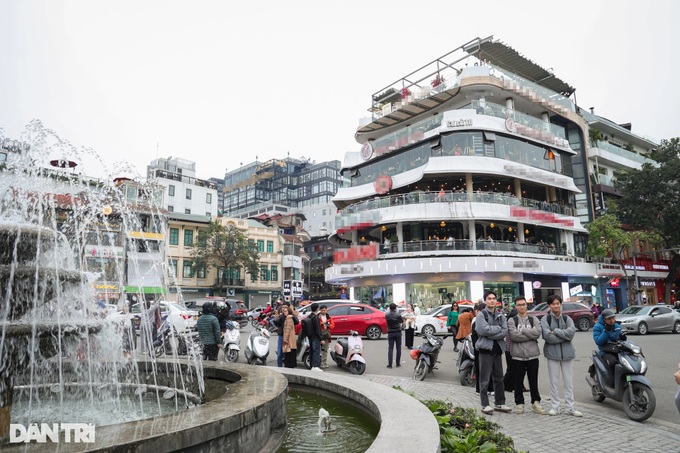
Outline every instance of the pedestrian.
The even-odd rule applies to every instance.
[[[323,371],[320,367],[320,348],[325,342],[321,338],[321,333],[319,317],[318,316],[319,304],[315,302],[310,305],[311,313],[302,321],[305,334],[309,339],[310,344],[310,348],[312,371]]]
[[[505,346],[505,337],[507,333],[507,322],[504,315],[497,308],[497,294],[492,291],[487,291],[484,295],[486,308],[478,313],[475,323],[475,330],[478,336],[475,346],[479,356],[479,376],[480,397],[482,408],[482,412],[486,414],[492,414],[496,411],[503,412],[511,412],[510,408],[505,405],[505,394],[503,384],[503,376],[502,357]],[[488,383],[493,379],[495,407],[489,406]]]
[[[564,389],[564,397],[567,407],[566,414],[582,418],[583,414],[574,408],[573,381],[573,361],[575,357],[575,351],[572,341],[575,334],[575,327],[572,319],[562,312],[562,298],[558,295],[549,295],[547,301],[550,311],[541,319],[542,335],[545,341],[544,348],[544,355],[547,360],[552,408],[548,411],[548,415],[554,416],[558,414],[560,409],[559,388],[560,375],[562,378]]]
[[[454,346],[454,352],[458,352],[458,346],[457,348],[458,341],[457,337],[458,329],[457,325],[459,316],[459,308],[457,303],[453,301],[451,310],[448,315],[446,324],[448,332],[452,334]]]
[[[284,305],[281,310],[280,320],[282,318],[282,333],[279,335],[283,338],[282,347],[283,360],[286,368],[295,368],[296,366],[297,342],[295,332],[295,327],[299,322],[299,321],[292,308],[288,305]]]
[[[415,316],[412,304],[407,304],[405,310],[402,314],[402,319],[404,323],[405,343],[405,347],[410,350],[412,349],[414,344],[415,322]]]
[[[418,304],[413,304],[413,307],[414,313],[416,317],[422,314],[420,308]]]
[[[396,349],[396,367],[401,367],[401,336],[402,320],[401,316],[397,311],[397,307],[395,303],[390,303],[389,308],[385,315],[387,325],[388,337],[388,363],[387,368],[392,368],[393,356],[393,349]]]
[[[218,319],[215,314],[216,307],[213,307],[213,302],[206,302],[202,308],[202,314],[197,321],[197,328],[199,335],[199,339],[203,347],[203,359],[206,360],[216,361],[221,343],[221,333]]]
[[[328,368],[327,361],[328,352],[330,347],[332,330],[335,326],[334,322],[331,317],[327,312],[327,305],[321,305],[319,317],[321,333],[321,338],[324,342],[321,347],[320,358],[320,368],[324,369]]]
[[[516,296],[515,303],[516,315],[508,318],[508,327],[510,338],[512,342],[512,372],[514,380],[515,413],[520,414],[524,412],[524,376],[528,377],[531,400],[531,410],[540,415],[547,413],[540,404],[541,398],[538,387],[538,377],[540,348],[537,341],[540,337],[542,330],[540,322],[535,316],[529,314],[527,302],[524,296]]]
[[[514,390],[513,370],[512,351],[512,341],[508,332],[505,338],[505,349],[506,369],[503,380],[504,384],[504,388],[506,392],[513,392]],[[518,314],[517,309],[513,307],[512,309],[508,310],[508,314],[506,316],[506,321]]]
[[[284,325],[288,315],[292,316],[294,325],[299,324],[298,316],[287,301],[278,311],[273,318],[274,327],[278,336],[277,349],[277,367],[284,367],[284,353],[283,349],[284,337]],[[285,308],[285,314],[283,313]]]
[[[153,343],[157,340],[156,312],[159,307],[160,301],[157,301],[152,304],[150,300],[143,300],[141,294],[137,294],[137,299],[140,306],[140,340],[142,353],[151,355],[153,351]]]
[[[674,375],[675,381],[678,386],[679,386],[676,392],[675,399],[676,408],[677,408],[680,413],[680,362],[678,365],[678,370]]]

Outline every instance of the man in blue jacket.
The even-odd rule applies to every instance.
[[[617,355],[603,350],[603,347],[609,343],[613,343],[619,340],[621,337],[622,332],[619,324],[615,322],[615,313],[610,309],[605,309],[599,317],[598,322],[594,325],[593,332],[593,338],[599,349],[599,354],[607,365],[612,369],[618,360]]]

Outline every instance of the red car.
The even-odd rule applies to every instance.
[[[586,305],[579,303],[574,303],[564,302],[562,309],[563,313],[571,318],[579,331],[588,331],[594,324],[594,319],[592,311]],[[540,319],[548,313],[549,307],[545,302],[538,305],[528,313],[533,315]]]
[[[328,308],[328,313],[331,317],[335,326],[332,331],[333,336],[349,335],[350,330],[354,330],[372,340],[376,340],[380,338],[382,334],[387,332],[387,327],[385,313],[377,309],[365,304],[354,304],[344,303]],[[296,334],[299,334],[301,327],[301,323],[296,326]]]

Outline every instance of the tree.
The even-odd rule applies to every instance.
[[[671,249],[671,265],[666,281],[664,298],[666,302],[670,301],[670,295],[677,271],[680,267],[680,255],[676,249],[680,244],[680,186],[677,182],[677,178],[680,173],[680,138],[674,138],[670,140],[662,140],[660,147],[652,152],[649,157],[657,162],[655,164],[645,163],[640,170],[633,169],[617,172],[615,186],[622,194],[622,198],[618,200],[617,211],[622,221],[634,228],[643,229],[657,233],[662,242],[663,249]]]
[[[222,225],[219,220],[212,221],[208,228],[199,231],[196,241],[193,246],[192,256],[195,267],[207,269],[211,268],[222,269],[237,269],[244,268],[246,273],[252,276],[259,276],[259,254],[254,244],[249,243],[247,235],[232,224]],[[224,285],[224,279],[218,279],[223,289]]]
[[[607,213],[598,217],[593,221],[585,225],[589,232],[589,238],[586,253],[590,256],[598,258],[610,257],[619,262],[624,259],[626,252],[634,248],[639,241],[646,241],[652,244],[660,243],[661,239],[655,232],[642,230],[632,231],[625,231],[622,227],[621,223],[614,214]],[[628,289],[631,287],[628,273],[624,265],[622,268]],[[629,300],[634,299],[635,294],[633,293]]]

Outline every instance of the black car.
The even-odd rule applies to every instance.
[[[185,305],[189,308],[201,311],[203,305],[210,302],[215,303],[227,303],[230,307],[229,314],[231,321],[238,322],[240,327],[244,327],[248,324],[247,315],[248,309],[242,301],[237,299],[228,299],[221,297],[207,297],[204,298],[185,301]]]

